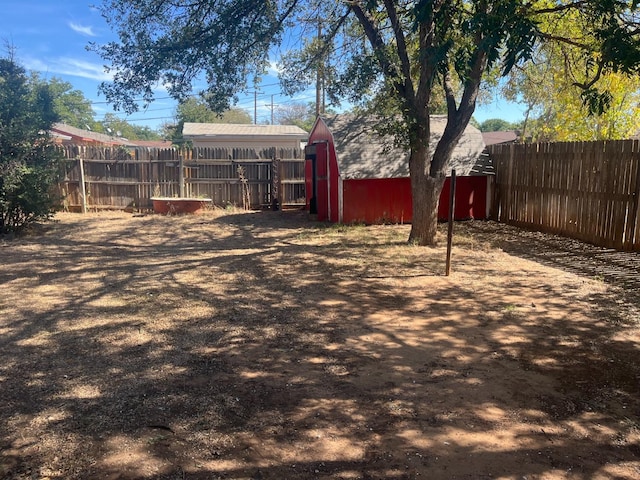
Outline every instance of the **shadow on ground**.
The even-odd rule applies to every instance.
[[[0,245],[5,264],[0,276],[0,351],[4,352],[0,373],[0,474],[3,478],[308,479],[519,478],[638,478],[640,461],[640,368],[634,275],[638,273],[637,256],[623,257],[581,245],[564,247],[555,238],[527,235],[489,223],[460,225],[453,277],[444,277],[444,251],[405,245],[408,226],[332,227],[311,222],[302,213],[264,212],[221,216],[179,217],[106,215],[64,216],[47,232]]]

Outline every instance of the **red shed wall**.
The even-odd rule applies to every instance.
[[[396,223],[412,222],[412,204],[410,182],[410,178],[393,178],[391,179],[352,179],[343,181],[343,223],[365,223],[369,224],[385,222]],[[456,183],[456,203],[454,213],[454,219],[459,220],[472,218],[479,219],[487,218],[487,190],[489,177],[483,176],[473,176],[471,177],[458,177]],[[438,213],[439,219],[444,220],[448,219],[450,183],[450,178],[447,178],[440,199]]]
[[[458,220],[475,219],[486,219],[489,215],[487,201],[488,184],[491,177],[487,176],[466,176],[456,178],[456,195],[454,211],[454,219]],[[447,220],[449,212],[450,178],[447,178],[444,185],[440,198],[438,213],[438,218],[442,220]]]
[[[318,119],[313,128],[310,134],[308,141],[308,145],[321,142],[326,142],[330,143],[330,146],[333,146],[333,137],[331,133],[322,119]]]
[[[310,135],[308,142],[309,145],[316,144],[317,148],[316,165],[316,190],[317,200],[318,220],[322,221],[327,220],[333,222],[340,222],[340,213],[339,209],[340,201],[340,183],[339,173],[333,137],[323,121],[320,119],[316,123]],[[305,171],[307,189],[312,186],[312,173],[309,166]],[[307,199],[307,209],[309,206],[309,199]]]
[[[389,179],[351,179],[343,181],[343,223],[364,223],[369,224],[386,222],[395,223],[401,223],[410,222],[412,217],[412,204],[410,178],[391,178]]]

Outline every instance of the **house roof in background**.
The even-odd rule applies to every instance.
[[[67,142],[71,141],[73,137],[72,136],[53,131],[49,132],[53,138],[57,141],[62,142]]]
[[[393,146],[393,138],[389,136],[380,136],[374,128],[378,121],[374,116],[359,116],[351,114],[344,114],[324,117],[321,119],[327,126],[333,135],[340,172],[343,178],[388,178],[409,177],[408,151]],[[463,176],[494,173],[488,164],[489,160],[483,152],[485,146],[480,131],[469,124],[453,153],[450,168],[456,170],[456,175]],[[435,145],[443,134],[447,119],[445,115],[433,115],[431,119],[431,145]]]
[[[115,145],[133,147],[164,148],[171,148],[172,142],[163,140],[159,141],[153,140],[129,140],[125,138],[95,132],[78,128],[62,123],[55,123],[51,129],[51,134],[53,138],[62,143],[69,144],[88,144],[112,146]]]
[[[56,123],[51,127],[51,132],[59,137],[62,136],[72,138],[69,140],[64,139],[64,141],[69,141],[73,143],[111,145],[135,146],[135,142],[130,141],[122,138],[82,129],[78,128],[62,123]]]
[[[516,131],[495,131],[493,132],[483,132],[482,135],[485,145],[489,146],[490,145],[508,143],[513,143],[517,141],[518,135]]]
[[[184,124],[183,133],[183,137],[193,137],[197,136],[212,137],[230,136],[245,137],[268,136],[282,136],[303,139],[308,138],[308,133],[299,127],[294,125],[264,125],[242,124],[206,123],[190,123],[188,122]]]

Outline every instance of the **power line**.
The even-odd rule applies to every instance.
[[[88,102],[92,105],[108,105],[112,103],[113,102],[107,101],[90,101]],[[172,99],[174,98],[170,96],[165,96],[163,97],[158,97],[153,99],[153,101],[159,100]],[[146,100],[143,98],[138,98],[140,99],[135,99],[132,101],[137,102],[142,102]],[[76,104],[79,105],[83,105],[80,103]]]
[[[274,112],[276,105],[274,102],[274,96],[282,96],[289,97],[281,90],[275,93],[266,93],[256,90],[253,92],[246,92],[246,95],[253,93],[253,100],[247,99],[241,101],[232,106],[246,110],[253,104],[254,110],[254,122],[258,122],[258,100],[271,97],[271,104],[265,105],[271,109],[271,124],[274,120]],[[98,122],[103,121],[108,115],[115,121],[121,121],[130,123],[139,122],[145,122],[157,120],[164,120],[171,121],[175,120],[175,115],[150,117],[144,118],[127,118],[119,115],[115,112],[94,113],[94,117]],[[296,98],[290,98],[279,100],[279,105],[305,101],[311,99],[310,95]],[[88,104],[92,106],[97,105],[109,105],[113,102],[105,101],[89,101],[85,102],[69,103],[69,105],[83,106]],[[174,110],[175,106],[152,109],[144,109],[144,112],[156,112]],[[257,85],[258,88],[263,88],[277,86],[281,86],[281,81]],[[152,101],[173,99],[172,96],[155,97]],[[141,102],[146,99],[140,98],[133,101]],[[196,99],[196,94],[191,97]],[[261,118],[266,117],[262,113]]]
[[[137,118],[127,119],[115,116],[114,115],[114,120],[129,123],[140,122],[144,122],[154,120],[172,120],[175,118],[171,116],[155,117],[141,118]]]

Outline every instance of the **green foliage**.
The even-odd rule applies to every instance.
[[[610,108],[612,101],[612,94],[608,91],[601,92],[592,87],[582,91],[580,95],[582,99],[582,104],[587,107],[588,110],[591,115],[601,115]]]
[[[178,105],[176,114],[177,120],[177,125],[166,125],[165,128],[167,137],[175,144],[180,144],[184,142],[182,131],[185,123],[218,123],[241,124],[251,124],[253,120],[249,114],[244,110],[239,108],[230,108],[222,112],[217,112],[211,109],[206,100],[190,97]]]
[[[31,73],[30,83],[48,88],[49,91],[52,96],[54,109],[59,118],[58,121],[74,127],[85,129],[87,125],[93,125],[95,113],[92,108],[91,103],[80,90],[74,89],[72,84],[54,77],[49,80],[44,80],[36,73]]]
[[[73,88],[72,84],[54,77],[49,80],[44,80],[36,73],[31,73],[30,83],[43,88],[47,88],[53,100],[53,108],[58,117],[58,121],[82,129],[89,129],[96,132],[116,135],[116,132],[120,132],[120,136],[132,140],[158,140],[162,138],[159,133],[146,126],[139,126],[120,119],[111,113],[105,115],[104,119],[100,122],[94,119],[95,113],[92,108],[90,100],[85,97],[82,91]]]
[[[101,9],[104,18],[118,33],[121,42],[90,46],[111,63],[115,82],[101,86],[105,96],[117,108],[130,112],[138,110],[136,98],[141,97],[148,101],[153,100],[153,90],[156,85],[165,85],[172,96],[183,101],[192,96],[192,85],[203,73],[207,80],[206,98],[212,110],[220,112],[228,108],[235,93],[247,87],[247,77],[260,75],[268,65],[268,52],[270,45],[279,40],[286,20],[291,14],[298,1],[231,0],[212,2],[203,0],[191,2],[176,2],[165,0],[145,0],[133,2],[122,0],[104,0]]]
[[[636,77],[628,77],[619,73],[609,73],[601,77],[598,83],[600,90],[585,90],[583,95],[575,96],[575,87],[561,75],[552,76],[554,83],[545,88],[546,94],[540,98],[540,108],[536,113],[536,117],[529,121],[528,136],[537,141],[582,141],[628,139],[637,133],[640,122],[640,80]],[[585,102],[591,104],[585,108]]]
[[[602,12],[602,5],[591,4],[579,9],[566,9],[560,14],[550,14],[540,20],[538,27],[542,37],[555,39],[540,44],[534,52],[533,61],[513,72],[503,91],[509,99],[523,102],[527,107],[526,121],[523,125],[523,136],[538,141],[563,141],[617,139],[628,138],[636,132],[640,116],[638,106],[640,99],[640,80],[633,73],[638,67],[632,45],[638,46],[637,34],[632,33],[632,24],[625,24],[630,18],[620,10],[622,4],[617,4],[618,13]],[[538,8],[550,5],[540,2]],[[615,46],[611,43],[619,40],[620,44]],[[625,40],[618,38],[624,32]]]
[[[517,129],[518,126],[502,119],[488,119],[478,125],[479,130],[482,132],[511,131]]]
[[[92,125],[91,129],[94,131],[117,137],[122,137],[131,140],[159,140],[163,137],[159,133],[146,126],[135,125],[119,118],[115,114],[107,113],[102,121],[103,122],[93,122],[89,125]]]
[[[179,122],[183,123],[187,122],[200,123],[219,123],[242,124],[252,124],[252,117],[244,110],[239,108],[231,108],[221,112],[217,112],[208,107],[207,100],[191,97],[180,103],[177,109],[177,117]]]
[[[58,170],[59,155],[48,136],[48,130],[58,117],[55,111],[54,100],[55,94],[46,83],[30,80],[27,76],[25,70],[10,56],[0,59],[0,233],[19,231],[32,222],[48,218],[54,211],[57,199],[52,192]]]

